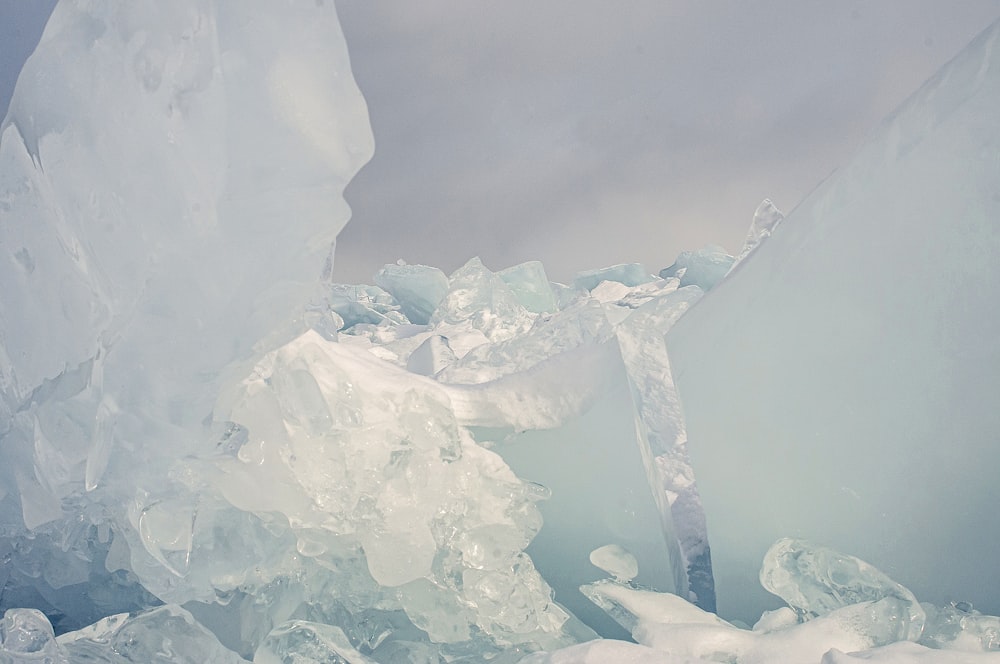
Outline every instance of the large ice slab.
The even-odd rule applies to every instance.
[[[776,602],[756,587],[756,570],[769,544],[780,537],[802,537],[861,556],[929,602],[967,601],[988,613],[1000,612],[1000,586],[995,553],[1000,547],[996,468],[1000,466],[996,434],[1000,427],[1000,312],[1000,160],[1000,49],[1000,26],[994,24],[886,120],[851,163],[805,200],[735,271],[669,332],[669,348],[690,432],[690,452],[706,510],[721,615],[749,621]]]
[[[173,461],[212,445],[227,425],[211,425],[213,405],[226,375],[241,376],[264,352],[307,330],[306,306],[321,292],[320,277],[349,211],[340,193],[373,150],[365,103],[354,82],[333,4],[307,1],[282,3],[182,0],[178,2],[60,3],[20,76],[9,112],[0,127],[0,452],[0,551],[5,558],[3,608],[19,601],[48,610],[62,631],[108,613],[141,609],[150,599],[131,573],[124,541],[133,499],[143,507],[173,492],[167,473]]]

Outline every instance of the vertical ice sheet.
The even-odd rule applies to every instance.
[[[968,601],[988,614],[1000,611],[1000,586],[995,553],[1000,545],[1000,510],[996,510],[1000,387],[1000,225],[1000,51],[997,47],[1000,25],[992,26],[891,116],[848,166],[801,204],[760,248],[669,332],[669,348],[689,430],[691,455],[705,506],[721,615],[751,621],[773,603],[756,587],[756,570],[769,544],[780,537],[802,537],[859,555],[929,602]]]

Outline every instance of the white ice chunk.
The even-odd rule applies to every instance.
[[[638,573],[638,563],[635,556],[619,545],[615,544],[609,544],[593,550],[590,554],[590,562],[597,567],[610,574],[618,581],[628,581],[634,578]]]

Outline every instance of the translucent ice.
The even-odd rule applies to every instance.
[[[896,607],[893,622],[898,626],[899,634],[890,640],[917,640],[921,636],[926,618],[924,610],[910,591],[867,563],[850,555],[801,541],[785,538],[775,543],[765,555],[760,574],[761,585],[770,592],[780,597],[791,607],[807,617],[817,617],[851,604],[869,601]]]
[[[950,604],[940,608],[929,604],[922,604],[927,616],[926,624],[920,643],[936,648],[974,652],[981,651],[1000,651],[1000,617],[981,614],[967,604]]]
[[[759,248],[669,331],[668,346],[690,436],[689,447],[711,534],[712,559],[721,615],[750,622],[777,603],[753,584],[759,562],[772,542],[781,537],[807,538],[856,555],[883,570],[922,600],[939,605],[967,600],[990,615],[1000,613],[1000,582],[995,557],[986,553],[1000,548],[1000,510],[996,509],[1000,416],[1000,317],[990,303],[1000,300],[1000,171],[996,157],[1000,138],[1000,116],[995,112],[1000,96],[1000,26],[993,25],[927,83],[878,129],[856,157],[802,202]]]
[[[222,645],[216,637],[183,608],[175,605],[168,605],[134,615],[122,614],[111,616],[79,631],[62,635],[57,640],[59,648],[70,663],[85,662],[116,664],[134,663],[165,664],[193,664],[203,662],[218,662],[222,664],[238,664],[246,661]]]
[[[427,324],[431,315],[449,290],[448,277],[439,269],[421,265],[401,265],[389,264],[382,268],[374,277],[375,284],[389,292],[401,305],[402,311],[410,322],[417,324]]]
[[[546,275],[543,265],[537,261],[530,261],[502,270],[498,274],[512,291],[520,303],[527,309],[535,313],[554,312],[558,306],[557,299],[552,286]]]

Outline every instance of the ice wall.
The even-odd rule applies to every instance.
[[[52,596],[52,588],[77,587],[100,569],[109,544],[125,526],[124,506],[166,490],[168,461],[211,444],[227,427],[212,423],[212,407],[226,374],[241,375],[265,352],[307,329],[305,308],[318,291],[320,273],[349,214],[341,190],[374,150],[365,104],[351,76],[346,48],[332,2],[183,1],[166,3],[141,1],[124,3],[61,2],[54,11],[38,47],[23,68],[0,137],[0,451],[1,549],[15,558],[10,587],[41,587],[49,604],[72,600]],[[39,580],[38,564],[46,569],[62,577]]]
[[[965,601],[990,614],[1000,611],[996,553],[1000,546],[996,467],[1000,467],[997,432],[1000,428],[1000,262],[1000,52],[997,48],[1000,25],[993,25],[886,120],[851,163],[805,200],[748,259],[669,332],[669,349],[689,429],[691,457],[706,509],[721,616],[751,621],[778,602],[756,587],[756,571],[768,546],[781,536],[805,537],[864,558],[929,602]]]

